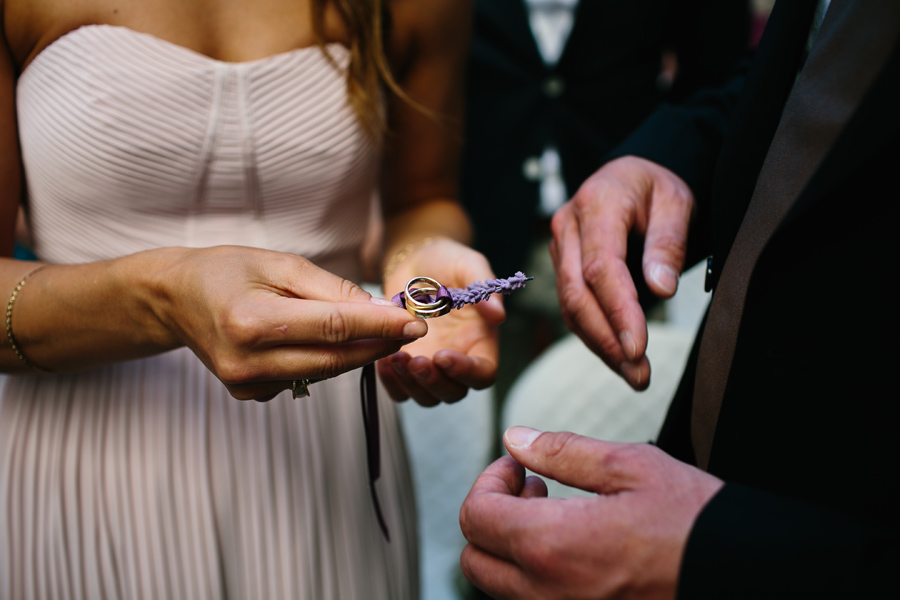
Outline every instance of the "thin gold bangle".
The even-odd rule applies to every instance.
[[[20,350],[13,335],[12,328],[12,309],[18,295],[29,277],[46,267],[48,265],[42,265],[26,274],[16,286],[10,296],[6,308],[6,333],[14,353],[25,365],[34,370],[42,372],[46,372],[45,370],[37,366],[27,359]]]
[[[395,253],[385,267],[383,271],[382,281],[384,281],[393,274],[397,267],[416,249],[434,242],[437,238],[429,236],[415,241],[408,244]]]

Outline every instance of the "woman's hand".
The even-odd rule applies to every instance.
[[[204,363],[225,385],[235,398],[266,400],[290,386],[293,379],[323,380],[359,367],[396,352],[403,345],[426,334],[427,327],[424,322],[382,299],[374,299],[359,287],[317,267],[307,260],[294,255],[242,247],[224,246],[197,250],[178,249],[183,255],[164,271],[159,295],[153,303],[157,317],[179,342],[191,348]]]
[[[482,389],[491,385],[496,377],[498,358],[497,326],[505,319],[505,313],[500,296],[492,295],[489,300],[457,310],[453,309],[447,315],[428,320],[429,335],[403,348],[404,350],[378,362],[378,372],[389,394],[397,401],[412,398],[423,406],[433,406],[442,402],[455,402],[464,397],[469,388]],[[401,262],[385,282],[385,296],[391,296],[402,291],[409,280],[417,275],[430,277],[447,287],[463,287],[476,281],[495,277],[483,255],[455,241],[440,238],[417,248]]]

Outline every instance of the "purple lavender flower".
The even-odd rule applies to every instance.
[[[488,298],[491,294],[500,293],[507,295],[513,291],[524,287],[527,281],[534,278],[524,276],[523,272],[519,271],[512,277],[505,279],[490,279],[473,283],[464,288],[449,288],[451,299],[451,307],[459,309],[468,304],[475,304]]]

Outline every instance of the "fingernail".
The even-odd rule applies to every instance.
[[[519,449],[529,448],[532,443],[542,432],[538,430],[522,426],[515,426],[506,430],[504,437],[505,442],[508,447]]]
[[[633,361],[636,357],[637,353],[636,345],[630,332],[626,330],[620,333],[619,340],[626,357],[629,361]]]
[[[652,269],[650,275],[651,279],[661,291],[667,294],[673,294],[676,292],[678,283],[678,275],[676,271],[670,267],[661,263],[655,265]]]
[[[403,336],[409,338],[422,338],[427,332],[427,326],[424,321],[418,320],[406,324],[403,329]]]
[[[638,363],[632,363],[623,363],[620,367],[620,373],[633,387],[640,388],[644,383],[642,366]]]
[[[383,306],[391,306],[396,307],[397,305],[390,301],[386,299],[372,296],[369,301],[376,305]]]

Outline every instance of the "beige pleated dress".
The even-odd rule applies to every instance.
[[[253,598],[401,600],[418,596],[414,499],[401,435],[391,402],[381,393],[382,475],[377,485],[392,541],[383,540],[367,488],[366,450],[357,372],[311,386],[312,398],[292,400],[288,391],[266,404],[236,401],[187,349],[72,375],[8,377],[0,406],[0,598],[112,599]],[[51,264],[95,261],[162,246],[248,245],[299,254],[344,277],[354,280],[378,171],[379,149],[360,128],[347,103],[344,73],[330,64],[319,48],[305,48],[246,63],[223,63],[157,38],[118,26],[86,26],[64,35],[40,53],[22,74],[18,87],[19,122],[36,253]],[[345,47],[330,44],[327,48],[342,69],[349,57]]]

